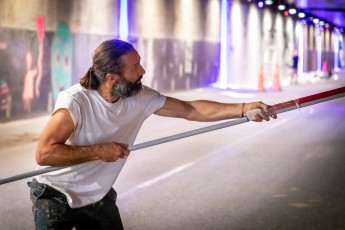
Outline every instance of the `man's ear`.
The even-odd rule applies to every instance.
[[[110,83],[113,83],[115,80],[115,83],[118,79],[118,75],[116,74],[108,73],[106,76],[106,81]]]

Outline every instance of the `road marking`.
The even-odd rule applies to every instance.
[[[121,198],[129,194],[138,189],[140,189],[148,187],[161,181],[173,176],[174,175],[194,165],[195,163],[193,162],[189,162],[191,163],[188,163],[173,169],[169,171],[154,178],[144,182],[138,185],[132,189],[118,196]]]
[[[295,116],[299,116],[299,114],[297,114],[292,117],[288,118],[285,118],[274,123],[267,128],[253,133],[243,138],[228,145],[223,148],[211,153],[204,156],[192,162],[187,163],[181,166],[177,167],[158,176],[139,184],[133,188],[122,194],[117,197],[120,199],[130,194],[139,189],[141,189],[149,187],[157,183],[167,179],[191,167],[197,163],[206,159],[221,152],[225,149],[229,148],[229,146],[233,146],[239,144],[255,137],[273,128],[275,128],[287,122],[291,119],[294,119]]]

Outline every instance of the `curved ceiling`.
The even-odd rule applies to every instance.
[[[345,0],[287,0],[284,2],[286,2],[295,6],[299,11],[303,11],[304,13],[312,15],[331,24],[336,27],[345,29]]]

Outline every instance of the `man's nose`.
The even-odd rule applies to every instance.
[[[142,66],[141,69],[140,75],[144,75],[146,72],[144,68]]]

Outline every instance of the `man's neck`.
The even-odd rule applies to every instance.
[[[108,102],[111,103],[116,103],[119,99],[121,97],[116,96],[112,96],[111,89],[109,89],[101,85],[102,86],[99,86],[97,90],[100,96]]]

